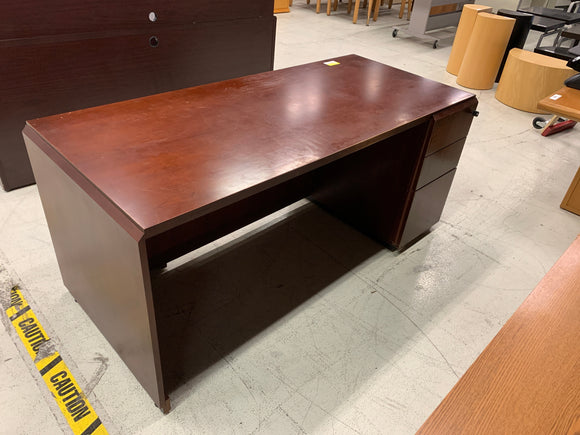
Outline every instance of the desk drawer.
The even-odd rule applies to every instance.
[[[473,119],[473,114],[478,102],[474,99],[444,110],[434,115],[434,124],[429,144],[427,148],[426,156],[431,154],[444,147],[454,143],[461,139],[466,137]]]
[[[400,242],[398,246],[403,247],[430,229],[434,224],[438,222],[443,210],[456,170],[454,169],[444,175],[428,184],[416,191],[414,197]]]
[[[466,138],[464,138],[430,155],[425,158],[416,188],[419,189],[456,167],[458,163]]]

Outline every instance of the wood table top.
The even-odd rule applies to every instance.
[[[553,114],[562,116],[566,118],[580,122],[580,90],[573,89],[568,87],[564,87],[544,98],[538,102],[538,108],[549,112]],[[556,99],[552,99],[558,95],[562,96]]]
[[[158,233],[225,206],[355,151],[421,122],[435,112],[474,97],[466,92],[354,55],[337,58],[339,65],[329,66],[321,61],[289,68],[28,121],[24,133],[35,138],[38,146],[51,151],[52,159],[75,180],[81,180],[90,195],[101,195],[146,234]]]
[[[418,434],[580,434],[580,236],[574,242],[540,282],[420,429]]]

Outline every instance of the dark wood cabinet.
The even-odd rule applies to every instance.
[[[5,191],[35,183],[21,133],[26,120],[242,76],[272,70],[273,63],[276,19],[273,15],[273,0],[238,3],[220,0],[210,2],[177,0],[164,2],[156,0],[143,1],[63,0],[48,2],[27,0],[8,3],[3,9],[0,30],[0,148],[0,178]]]
[[[395,238],[393,245],[399,248],[403,248],[428,231],[440,219],[463,147],[466,137],[471,125],[477,104],[473,99],[442,110],[433,116],[433,128],[426,147],[425,157],[422,163],[409,211],[401,235]]]

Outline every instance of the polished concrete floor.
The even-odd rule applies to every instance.
[[[304,201],[199,250],[172,264],[155,278],[167,286],[163,316],[173,319],[162,330],[173,357],[167,364],[173,411],[163,415],[63,286],[35,185],[0,195],[0,302],[6,306],[9,289],[17,283],[110,433],[183,434],[196,433],[339,434],[413,434],[580,231],[580,217],[558,208],[580,161],[579,127],[544,139],[531,125],[533,115],[509,108],[494,99],[494,90],[478,91],[480,117],[475,119],[441,220],[428,235],[403,253],[391,252]],[[452,41],[442,40],[437,48],[402,33],[394,40],[391,27],[403,23],[384,7],[377,23],[353,25],[343,5],[331,16],[314,14],[314,5],[296,0],[291,13],[278,15],[275,68],[280,68],[355,53],[456,87],[455,77],[444,71]],[[69,433],[68,426],[4,313],[0,330],[0,433],[38,434]]]

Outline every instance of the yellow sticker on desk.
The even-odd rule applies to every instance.
[[[24,298],[18,287],[11,288],[10,297],[10,306],[6,311],[6,313],[32,359],[35,365],[75,435],[82,435],[97,434],[102,435],[107,433],[98,416],[58,352],[56,352],[50,343],[50,339],[38,320],[28,303]]]
[[[336,61],[332,60],[333,61],[324,62],[324,64],[328,66],[332,66],[339,65],[340,63]]]

